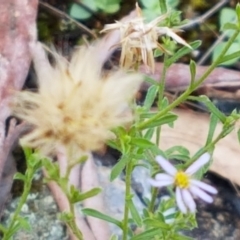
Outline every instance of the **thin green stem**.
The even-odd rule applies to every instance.
[[[160,109],[162,104],[162,101],[164,97],[165,84],[166,80],[166,76],[167,70],[168,68],[166,63],[168,59],[168,57],[165,53],[164,57],[163,72],[162,70],[161,77],[159,83],[158,100],[158,109]],[[161,126],[159,127],[157,127],[156,136],[156,145],[159,146],[160,140],[160,138]]]
[[[73,233],[78,239],[79,240],[83,240],[83,236],[81,232],[76,223],[76,217],[75,213],[74,204],[72,204],[70,203],[70,199],[68,198],[70,208],[70,212],[73,217],[70,223],[67,223],[71,229]]]
[[[232,36],[227,43],[225,47],[221,53],[218,57],[215,62],[213,62],[211,66],[209,66],[205,73],[194,83],[193,84],[191,88],[189,88],[181,95],[174,101],[169,105],[161,111],[159,112],[154,116],[143,122],[139,123],[136,127],[140,130],[144,129],[147,125],[157,120],[173,109],[185,100],[186,100],[189,95],[205,81],[205,80],[216,67],[222,58],[226,53],[238,35],[240,31],[236,31]]]
[[[23,205],[26,203],[29,192],[30,192],[32,180],[34,173],[33,169],[29,169],[29,175],[28,179],[24,181],[24,187],[23,194],[22,194],[18,205],[11,220],[11,222],[8,228],[8,230],[4,235],[2,240],[9,240],[14,233],[13,232],[14,225],[16,224],[18,216],[19,216]],[[31,180],[31,181],[29,180],[30,178]]]
[[[166,77],[167,70],[168,68],[166,63],[168,59],[168,56],[165,54],[164,56],[163,69],[162,71],[160,80],[159,85],[158,100],[158,107],[160,107],[161,106],[162,100],[164,96],[165,87]]]
[[[123,236],[122,240],[127,240],[128,232],[128,226],[129,212],[128,201],[130,197],[131,193],[131,175],[133,168],[133,163],[131,159],[126,166],[126,178],[125,183],[126,187],[125,194],[125,202],[124,211],[123,228]]]

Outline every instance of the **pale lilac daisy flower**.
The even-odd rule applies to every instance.
[[[217,190],[213,187],[205,183],[200,181],[193,178],[193,175],[204,165],[210,160],[210,156],[208,153],[204,153],[200,158],[193,163],[184,171],[178,170],[168,161],[161,156],[157,156],[156,160],[162,168],[166,173],[162,173],[156,174],[155,179],[150,179],[150,184],[155,187],[162,187],[172,185],[176,186],[176,201],[179,208],[181,212],[186,213],[189,211],[193,213],[196,211],[196,204],[193,197],[198,197],[208,203],[213,203],[213,198],[209,194],[209,193],[213,194],[217,194]]]

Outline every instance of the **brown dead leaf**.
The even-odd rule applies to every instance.
[[[182,110],[175,110],[175,111],[179,117],[174,124],[174,128],[171,128],[166,125],[162,127],[161,135],[162,139],[160,146],[161,149],[165,150],[176,145],[181,145],[185,147],[189,150],[192,155],[201,147],[205,144],[207,137],[209,125],[209,116],[205,114],[201,113],[197,113],[192,111]],[[215,148],[213,156],[213,162],[210,168],[210,170],[235,183],[240,185],[240,147],[237,136],[237,132],[238,128],[236,127],[230,134],[223,139],[218,142]],[[220,133],[222,127],[222,123],[219,123],[216,130],[215,136]]]

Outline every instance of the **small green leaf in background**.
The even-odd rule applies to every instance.
[[[84,208],[86,209],[82,209],[83,214],[88,215],[86,216],[91,216],[96,218],[101,219],[108,222],[112,223],[121,228],[122,228],[122,223],[118,220],[109,216],[98,211],[94,209],[88,208]]]
[[[77,19],[87,19],[91,17],[92,15],[93,14],[82,7],[82,6],[76,3],[73,3],[71,6],[69,13],[70,16]],[[95,12],[97,11],[96,1],[94,0],[81,0],[81,3],[92,11]]]

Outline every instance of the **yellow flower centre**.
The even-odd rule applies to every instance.
[[[190,180],[188,175],[185,173],[181,171],[178,171],[175,176],[175,185],[181,188],[188,188],[190,184]]]

